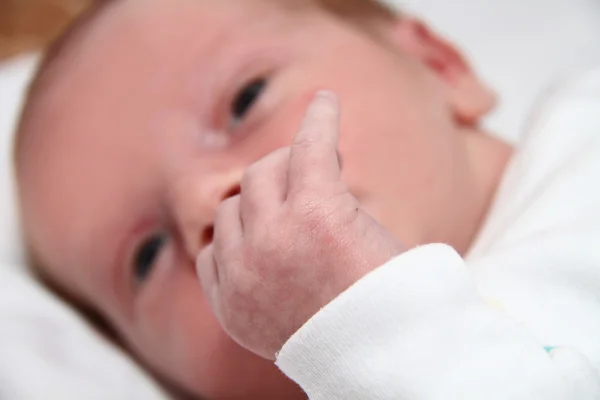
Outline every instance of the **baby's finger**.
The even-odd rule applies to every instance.
[[[243,224],[241,220],[240,209],[240,196],[238,195],[224,200],[220,205],[215,215],[213,240],[214,252],[214,257],[216,261],[218,276],[225,277],[229,266],[235,259],[238,255],[239,247],[243,238]]]
[[[223,201],[217,210],[214,223],[214,227],[213,242],[201,251],[196,260],[196,265],[197,275],[201,283],[204,293],[217,317],[220,318],[220,300],[223,282],[227,283],[228,269],[237,267],[236,257],[239,257],[239,250],[242,239],[243,231],[243,227],[240,218],[240,196],[234,196]]]
[[[197,275],[202,287],[204,294],[216,315],[219,311],[217,308],[219,304],[219,277],[213,251],[213,245],[211,244],[203,249],[198,256],[196,260],[196,269]]]
[[[323,91],[318,93],[314,101],[309,107],[300,129],[291,148],[290,159],[288,188],[290,196],[309,188],[316,188],[328,183],[338,181],[340,177],[340,168],[337,150],[339,135],[339,104],[336,95],[330,92]]]
[[[288,147],[276,150],[249,167],[246,171],[242,180],[241,187],[241,215],[243,226],[252,226],[255,220],[264,221],[264,213],[276,209],[282,204],[285,199],[287,187],[287,170],[289,162],[290,148]]]

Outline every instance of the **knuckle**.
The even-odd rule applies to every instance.
[[[305,128],[302,136],[297,138],[291,147],[301,152],[305,152],[311,149],[317,142],[316,138],[318,135],[315,129],[311,127],[312,128]]]
[[[310,220],[314,220],[321,221],[330,214],[330,210],[331,208],[330,203],[327,198],[317,191],[307,190],[299,195],[298,194],[295,204],[296,213],[297,213],[303,218]]]
[[[330,240],[339,235],[341,228],[347,224],[351,223],[356,216],[356,212],[358,209],[358,204],[353,196],[349,196],[345,193],[335,191],[325,196],[312,193],[307,193],[298,197],[297,201],[294,205],[293,215],[293,219],[301,222],[313,240]]]
[[[296,206],[297,207],[295,213],[298,218],[305,222],[306,226],[312,231],[316,231],[320,229],[331,220],[332,212],[331,205],[315,196],[309,195],[301,196]]]

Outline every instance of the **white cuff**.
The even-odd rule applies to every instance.
[[[596,383],[586,388],[572,384],[579,379],[564,376],[564,368],[557,368],[544,346],[483,301],[463,260],[453,249],[445,245],[436,244],[420,247],[405,253],[367,275],[315,315],[286,343],[278,355],[277,364],[283,372],[300,385],[311,399],[398,399],[431,400],[468,399],[505,400],[598,399],[597,374],[588,368],[580,368],[580,376],[596,376]]]

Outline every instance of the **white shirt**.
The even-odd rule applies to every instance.
[[[309,320],[285,345],[278,356],[277,365],[313,399],[478,400],[597,400],[600,396],[600,69],[583,75],[556,91],[538,112],[533,125],[510,163],[487,221],[469,255],[464,260],[451,248],[442,244],[432,244],[408,251],[367,275]]]

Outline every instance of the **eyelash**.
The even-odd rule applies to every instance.
[[[229,128],[234,128],[238,127],[252,110],[268,86],[268,80],[264,77],[259,77],[249,82],[239,90],[231,101],[228,112],[230,117]]]
[[[164,233],[152,235],[141,242],[135,253],[133,261],[133,271],[134,279],[137,284],[142,284],[150,278],[156,263],[168,240],[168,235]],[[255,106],[256,103],[268,85],[267,78],[258,78],[251,81],[238,92],[230,104],[229,112],[232,120],[230,124],[234,128],[238,126],[246,116]]]
[[[133,261],[133,271],[134,279],[137,284],[141,284],[148,280],[152,273],[158,258],[166,243],[168,238],[166,234],[156,234],[147,238],[141,243],[136,252]]]

